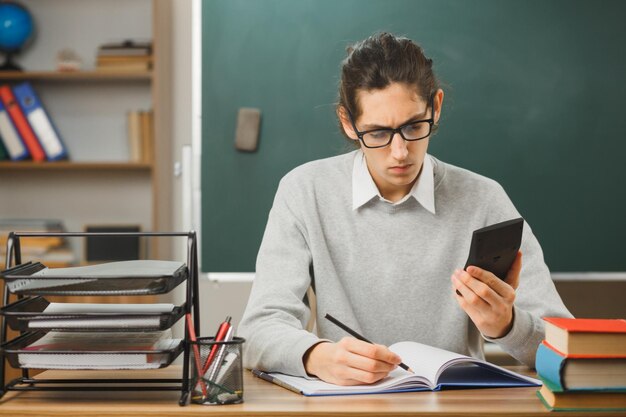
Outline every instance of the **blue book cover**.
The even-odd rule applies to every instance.
[[[585,387],[578,386],[572,387],[568,386],[565,375],[565,369],[568,364],[574,361],[591,364],[600,362],[604,362],[610,367],[615,369],[626,366],[626,358],[569,358],[554,350],[544,343],[541,343],[536,354],[536,369],[539,376],[546,386],[553,392],[578,391],[614,391],[621,392],[626,391],[626,385],[622,386],[598,386],[589,382],[589,386]]]
[[[16,99],[25,116],[30,124],[46,155],[47,159],[52,161],[67,158],[68,154],[67,149],[62,140],[57,130],[43,106],[39,98],[28,81],[13,87],[13,91]]]
[[[16,161],[26,159],[30,157],[30,154],[12,120],[3,104],[2,100],[0,100],[0,139],[3,143],[5,149],[10,159]]]

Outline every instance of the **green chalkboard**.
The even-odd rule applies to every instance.
[[[445,84],[446,97],[439,133],[432,139],[429,152],[442,160],[491,177],[501,183],[542,242],[547,263],[553,271],[626,271],[625,241],[626,173],[626,27],[623,23],[626,1],[520,0],[211,0],[202,3],[202,271],[254,271],[255,259],[278,182],[287,171],[307,161],[338,154],[351,149],[341,135],[334,114],[339,68],[347,44],[383,30],[405,35],[419,42],[435,63],[435,70]],[[233,148],[238,108],[257,107],[262,113],[259,147],[257,153],[240,153]]]

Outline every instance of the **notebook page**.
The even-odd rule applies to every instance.
[[[418,375],[425,377],[428,381],[431,388],[434,389],[440,371],[448,362],[460,359],[471,359],[466,356],[416,342],[405,341],[396,343],[390,346],[389,349],[400,356],[405,364],[406,364]]]

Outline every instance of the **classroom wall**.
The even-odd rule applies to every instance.
[[[380,30],[389,30],[418,40],[435,62],[435,69],[445,84],[446,96],[440,130],[431,142],[430,152],[441,159],[498,180],[504,187],[543,245],[548,265],[555,271],[626,271],[622,240],[626,232],[623,156],[625,149],[626,118],[621,116],[626,87],[626,27],[621,20],[626,13],[625,1],[555,0],[423,0],[419,1],[333,0],[216,0],[203,3],[203,61],[202,270],[216,272],[253,271],[255,258],[278,181],[290,169],[308,160],[335,155],[348,149],[335,124],[334,107],[339,66],[347,44]],[[235,151],[234,140],[237,112],[240,107],[258,107],[262,113],[259,151],[251,154]]]
[[[174,2],[172,10],[173,34],[173,58],[177,64],[173,66],[173,113],[172,117],[173,131],[172,155],[175,161],[181,161],[181,149],[184,144],[191,144],[191,90],[195,87],[191,83],[191,37],[192,7],[190,2]],[[626,282],[618,277],[612,280],[597,281],[594,277],[589,278],[585,275],[575,275],[555,283],[566,304],[575,315],[582,317],[626,317],[626,307],[620,298],[626,289]],[[241,319],[251,286],[251,282],[235,281],[237,282],[211,281],[203,273],[200,284],[201,314],[202,322],[201,335],[211,335],[227,314],[233,316],[233,322],[236,326]],[[175,177],[173,188],[173,222],[175,230],[183,230],[182,188],[181,177]],[[181,290],[174,294],[178,300],[183,300]],[[206,94],[210,94],[212,90],[208,85],[205,89]]]

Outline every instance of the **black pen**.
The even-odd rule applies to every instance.
[[[371,344],[375,344],[374,343],[350,328],[329,314],[326,314],[325,317],[327,319],[351,335],[358,339]],[[414,371],[405,364],[402,361],[399,365],[401,368],[414,374]]]

